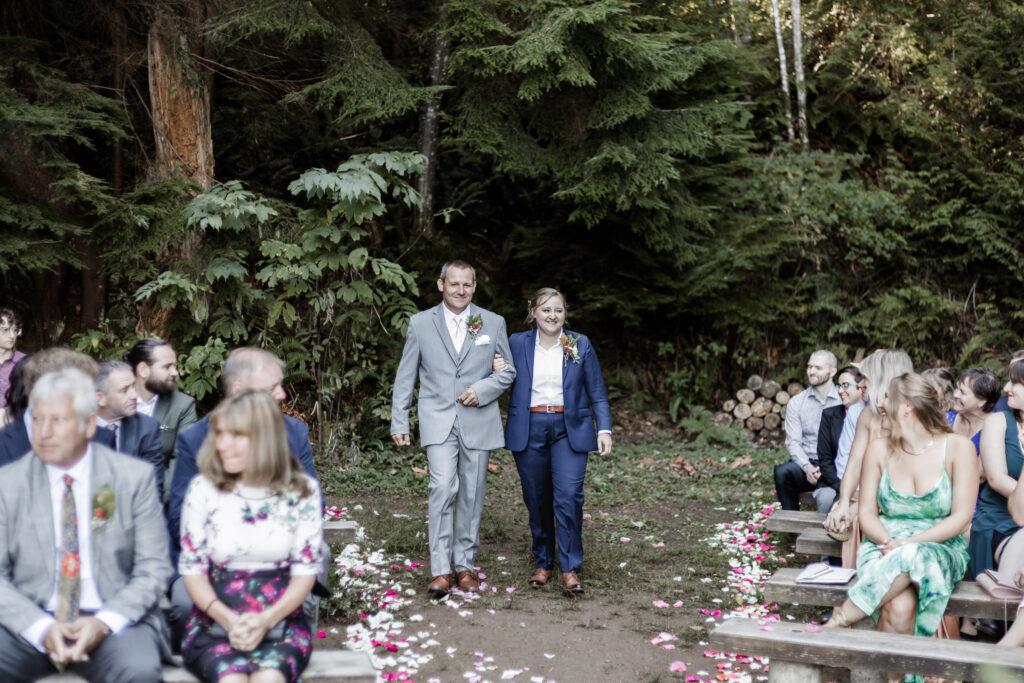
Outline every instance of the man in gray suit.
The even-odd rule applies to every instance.
[[[88,441],[96,428],[96,395],[92,380],[78,369],[68,368],[41,376],[30,394],[33,435],[33,452],[0,470],[0,670],[5,680],[35,680],[65,667],[91,681],[158,682],[161,678],[161,656],[170,654],[167,627],[157,604],[172,573],[159,500],[151,465]]]
[[[444,264],[437,285],[443,296],[443,304],[416,314],[410,320],[403,354],[397,371],[393,393],[391,435],[398,447],[410,445],[409,413],[417,374],[420,382],[418,405],[420,443],[426,448],[429,466],[428,536],[432,579],[427,591],[436,597],[445,596],[455,583],[451,571],[454,564],[460,590],[477,591],[480,586],[472,570],[479,545],[479,527],[484,498],[489,451],[505,445],[497,398],[514,382],[515,370],[511,364],[502,372],[492,370],[494,354],[511,359],[504,318],[470,303],[476,286],[475,270],[463,260]]]

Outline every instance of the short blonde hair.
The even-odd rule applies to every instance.
[[[861,371],[869,380],[867,400],[870,408],[877,415],[878,409],[875,394],[883,396],[892,380],[901,375],[913,372],[913,364],[908,354],[901,350],[880,349],[869,355],[861,364]]]
[[[542,305],[551,298],[557,296],[562,299],[564,309],[568,312],[568,305],[565,297],[559,290],[549,287],[545,287],[536,291],[531,298],[528,304],[528,312],[525,320],[526,324],[530,324],[535,325],[536,318],[534,313],[538,307]]]
[[[290,452],[284,420],[276,401],[266,392],[246,389],[223,400],[210,415],[208,433],[198,453],[197,462],[199,472],[208,478],[219,490],[228,491],[241,479],[241,474],[230,474],[225,471],[216,448],[216,435],[218,428],[250,436],[250,451],[245,471],[248,485],[268,487],[278,493],[292,488],[304,496],[309,495],[309,488],[301,467]]]

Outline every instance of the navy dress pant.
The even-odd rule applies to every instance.
[[[523,498],[529,514],[529,522],[533,540],[532,545],[536,568],[553,569],[557,539],[558,564],[561,572],[580,571],[583,557],[582,541],[583,485],[588,457],[587,453],[573,450],[568,440],[564,417],[562,413],[531,413],[529,438],[525,450],[513,453],[522,484]]]

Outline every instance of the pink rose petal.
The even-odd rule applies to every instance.
[[[326,633],[323,631],[318,631],[316,635],[317,638],[326,638]]]
[[[628,543],[630,542],[630,538],[626,537],[620,537],[620,539],[619,539],[621,543]]]
[[[671,672],[686,672],[686,666],[684,662],[677,660],[671,663],[669,668]]]
[[[804,626],[804,631],[811,633],[818,632],[822,629],[820,626],[813,624],[808,624]]]

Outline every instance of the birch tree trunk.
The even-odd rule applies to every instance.
[[[788,87],[788,75],[787,60],[784,46],[779,5],[779,0],[771,0],[772,10],[776,40],[779,58],[781,83],[787,127],[787,136],[790,143],[794,142],[794,131],[792,105]]]
[[[809,146],[809,139],[806,106],[806,88],[802,55],[801,7],[800,0],[792,0],[793,41],[794,59],[794,72],[796,84],[798,124],[801,143],[805,149]]]
[[[169,178],[177,174],[193,180],[206,190],[214,184],[214,159],[212,141],[210,106],[210,92],[202,70],[195,63],[181,19],[161,12],[150,27],[148,39],[148,74],[156,152],[154,174],[159,177]]]
[[[421,113],[419,129],[419,151],[426,158],[425,171],[416,179],[416,188],[420,196],[421,205],[414,210],[414,223],[417,233],[431,237],[435,234],[434,223],[434,216],[436,192],[437,154],[441,108],[441,95],[437,94],[424,104]],[[445,23],[446,14],[439,10],[438,31],[432,42],[428,79],[430,86],[439,86],[445,83],[446,66],[451,47],[441,31]]]

